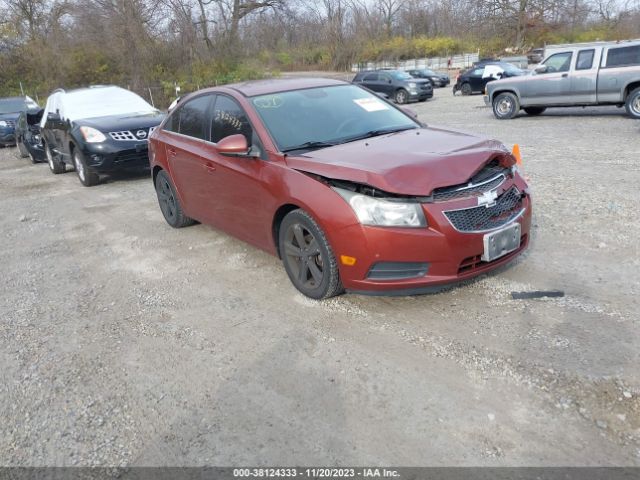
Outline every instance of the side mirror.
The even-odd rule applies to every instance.
[[[55,123],[59,123],[61,122],[61,118],[59,114],[54,112],[49,112],[47,116],[47,121],[50,122]]]
[[[549,68],[545,65],[541,65],[537,67],[536,67],[534,71],[538,74],[542,74],[547,73],[548,69]]]
[[[388,79],[387,82],[388,84],[392,84],[392,80],[390,79]]]
[[[217,144],[217,150],[220,155],[231,156],[241,157],[243,156],[250,157],[249,147],[245,136],[241,134],[235,134],[222,138]]]
[[[418,114],[416,111],[409,107],[404,106],[400,106],[400,109],[405,113],[415,119],[418,119]]]

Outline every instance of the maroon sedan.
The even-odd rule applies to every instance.
[[[203,90],[185,97],[150,137],[150,162],[161,211],[171,227],[183,227],[198,221],[215,226],[243,240],[280,257],[294,286],[309,298],[325,298],[346,291],[407,294],[429,291],[442,285],[467,279],[507,263],[527,247],[531,216],[531,203],[527,185],[519,173],[514,158],[501,143],[463,133],[424,125],[406,111],[356,85],[328,79],[264,80]]]

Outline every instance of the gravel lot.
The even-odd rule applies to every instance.
[[[508,121],[496,121],[480,96],[454,98],[447,87],[425,104],[414,105],[423,121],[486,134],[511,145],[519,142],[534,195],[534,226],[530,251],[501,271],[440,294],[395,298],[346,295],[324,302],[309,301],[294,290],[278,260],[210,227],[201,225],[173,231],[161,216],[150,180],[145,176],[111,179],[94,188],[83,188],[73,172],[54,177],[45,164],[34,165],[16,157],[15,148],[0,150],[1,231],[0,364],[0,465],[393,465],[398,466],[437,465],[640,465],[640,275],[640,192],[640,123],[625,117],[620,109],[569,109]],[[512,301],[510,291],[562,289],[565,298]]]

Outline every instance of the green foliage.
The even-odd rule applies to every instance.
[[[405,59],[453,55],[461,53],[465,50],[471,48],[466,41],[449,37],[433,37],[419,36],[414,38],[398,37],[392,37],[386,40],[371,41],[362,50],[360,57],[363,61],[390,60],[407,60]]]

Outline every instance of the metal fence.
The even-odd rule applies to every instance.
[[[426,68],[438,70],[455,69],[464,69],[469,67],[475,62],[479,60],[479,52],[474,53],[468,53],[446,57],[438,57],[414,59],[399,61],[360,62],[352,65],[351,72],[356,72],[366,70],[372,70],[384,68],[390,68],[404,70]]]

